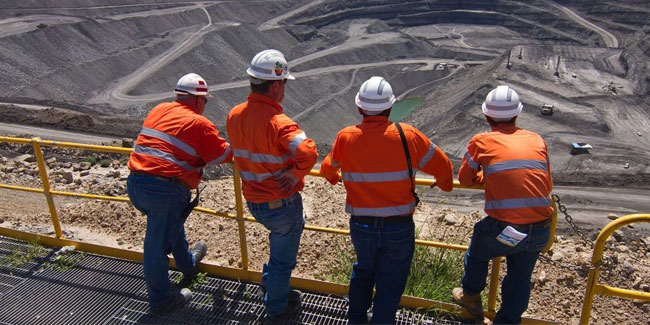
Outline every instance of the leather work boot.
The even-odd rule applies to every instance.
[[[462,288],[454,288],[452,291],[453,298],[457,303],[465,308],[470,314],[476,318],[483,320],[483,310],[481,298],[480,293],[473,295],[464,295]]]
[[[192,298],[192,291],[186,288],[184,288],[177,292],[173,292],[172,295],[171,300],[166,304],[157,308],[150,308],[150,313],[156,316],[160,316],[174,311],[181,308],[187,304]]]
[[[208,248],[206,243],[202,241],[198,241],[191,250],[191,254],[193,255],[195,260],[195,264],[197,264],[205,257]]]
[[[193,256],[194,256],[195,264],[194,268],[190,274],[184,274],[183,280],[180,284],[181,287],[186,287],[190,285],[193,278],[197,275],[198,271],[198,264],[205,256],[207,252],[207,244],[202,241],[198,241],[193,247],[190,251]]]

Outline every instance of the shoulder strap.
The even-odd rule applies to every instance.
[[[404,133],[399,123],[394,123],[400,135],[404,151],[406,158],[407,165],[409,172],[409,179],[411,183],[411,190],[414,197],[415,198],[416,206],[419,204],[419,198],[416,192],[415,191],[415,186],[413,178],[414,177],[412,167],[409,150],[408,147]]]

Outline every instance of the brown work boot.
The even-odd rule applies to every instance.
[[[476,318],[483,320],[483,310],[481,298],[480,293],[473,295],[464,295],[462,288],[454,288],[452,291],[453,298],[457,303],[465,308],[470,314]]]

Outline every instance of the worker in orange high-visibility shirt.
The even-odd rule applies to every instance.
[[[465,273],[462,279],[462,288],[455,288],[452,293],[454,298],[478,319],[483,320],[483,311],[480,293],[485,288],[488,264],[491,259],[501,256],[507,256],[507,273],[502,284],[502,304],[494,320],[495,324],[518,324],[527,307],[531,290],[530,279],[540,252],[549,240],[551,215],[553,210],[549,195],[552,189],[551,171],[546,143],[538,134],[516,127],[515,122],[523,107],[516,92],[508,86],[499,86],[488,94],[482,106],[483,113],[491,127],[491,131],[475,135],[470,141],[457,177],[462,185],[485,184],[485,211],[488,215],[475,225],[469,248],[465,255]]]
[[[376,290],[371,323],[388,324],[395,323],[395,316],[408,276],[414,251],[415,229],[413,214],[418,201],[414,186],[415,172],[418,170],[435,176],[437,185],[444,191],[451,191],[453,187],[453,173],[452,164],[444,152],[418,130],[410,125],[394,123],[388,120],[395,98],[391,86],[383,77],[372,77],[361,85],[356,97],[357,110],[364,117],[360,125],[346,127],[339,132],[330,152],[321,163],[320,171],[332,185],[339,181],[339,169],[347,192],[346,212],[350,213],[350,235],[358,258],[354,264],[349,287],[349,320],[351,324],[363,324],[369,321],[368,310],[371,306],[374,286]]]
[[[161,314],[181,307],[191,299],[191,291],[185,288],[178,292],[172,292],[168,275],[169,264],[167,255],[171,252],[174,257],[177,269],[182,272],[188,284],[197,272],[197,265],[206,254],[207,246],[203,241],[197,242],[190,252],[184,229],[185,220],[198,201],[198,191],[195,199],[191,201],[191,189],[195,189],[200,182],[205,164],[218,164],[232,161],[232,152],[228,142],[221,138],[214,124],[202,115],[209,95],[207,83],[201,76],[191,73],[180,78],[175,88],[176,98],[174,102],[161,103],[152,109],[145,119],[128,164],[131,172],[127,180],[127,190],[131,202],[138,210],[147,215],[147,225],[144,244],[144,273],[150,309],[153,314]]]
[[[266,308],[266,320],[271,323],[283,323],[300,308],[300,292],[289,287],[291,273],[295,266],[301,236],[305,223],[303,213],[302,198],[299,192],[304,186],[304,179],[316,162],[318,155],[314,141],[308,138],[295,122],[283,113],[282,103],[287,80],[296,79],[290,74],[285,56],[279,51],[270,49],[260,52],[253,58],[247,71],[251,89],[247,101],[232,108],[227,119],[227,130],[233,147],[236,166],[243,183],[243,194],[247,202],[247,206],[252,215],[269,230],[270,252],[269,262],[264,264],[261,284]]]

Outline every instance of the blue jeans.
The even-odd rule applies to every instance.
[[[545,246],[550,236],[550,226],[524,231],[517,229],[517,231],[529,234],[516,246],[512,247],[495,240],[506,226],[499,225],[497,219],[487,216],[475,225],[469,248],[466,252],[464,259],[465,273],[462,279],[463,292],[467,295],[473,295],[481,292],[485,288],[488,269],[488,263],[491,259],[502,256],[506,256],[507,262],[507,273],[502,283],[502,304],[494,320],[494,324],[521,324],[521,315],[527,310],[531,287],[530,279],[540,252]]]
[[[373,314],[371,322],[375,324],[394,324],[396,312],[407,281],[414,252],[415,227],[413,222],[402,224],[379,227],[372,226],[350,221],[350,228],[351,239],[358,259],[354,264],[349,287],[349,323],[354,324],[362,324],[367,322],[367,312],[371,305],[373,292],[373,287],[377,286],[374,301]]]
[[[147,225],[144,244],[144,273],[148,294],[148,300],[151,308],[158,308],[169,303],[172,299],[171,286],[168,276],[169,263],[168,254],[172,253],[176,263],[176,268],[185,274],[191,274],[195,266],[194,256],[189,251],[184,228],[185,219],[182,215],[191,198],[191,194],[189,190],[180,185],[172,183],[149,176],[131,174],[127,180],[127,192],[132,204],[141,212],[147,215]]]
[[[263,225],[269,230],[270,253],[269,262],[264,264],[261,284],[266,290],[264,300],[266,307],[266,314],[270,317],[277,316],[283,313],[287,307],[290,290],[290,276],[296,265],[296,260],[301,236],[305,223],[303,213],[302,196],[297,192],[290,197],[282,200],[282,205],[273,209],[269,208],[269,203],[257,203],[247,202],[248,209],[257,221]]]

